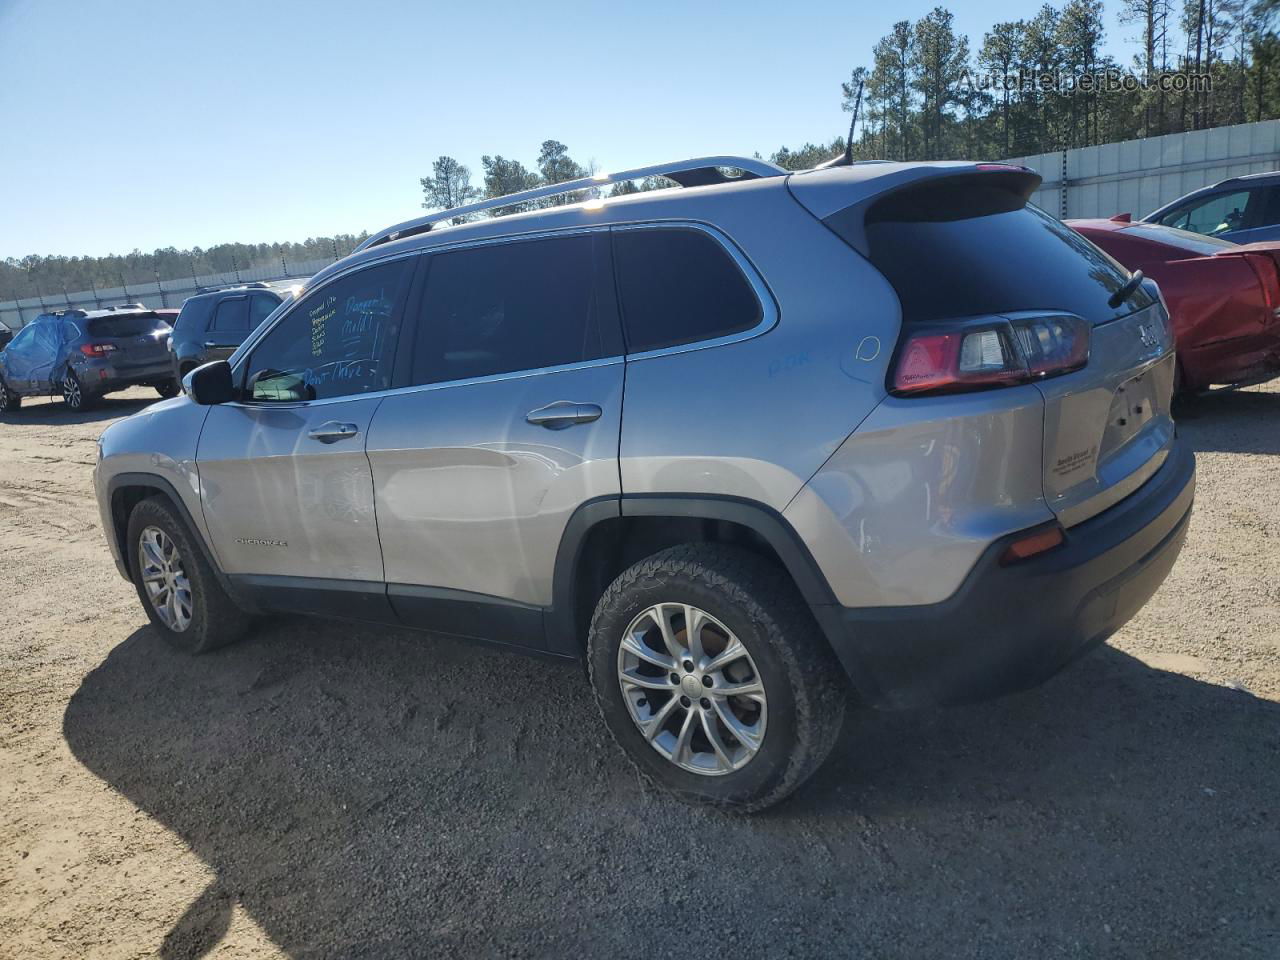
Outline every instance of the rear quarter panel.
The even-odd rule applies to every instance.
[[[712,223],[735,243],[766,283],[778,318],[770,329],[750,339],[714,347],[685,346],[660,355],[628,361],[619,461],[624,494],[713,494],[746,498],[781,511],[885,394],[885,372],[899,331],[900,311],[896,295],[881,275],[780,188],[762,189],[755,203],[736,203],[707,193],[690,204],[690,219]]]

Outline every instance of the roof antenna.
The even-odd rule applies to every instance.
[[[863,90],[864,79],[859,78],[854,110],[852,114],[848,137],[844,151],[841,155],[817,165],[813,169],[826,169],[853,165],[853,136],[859,113]]]
[[[860,78],[857,92],[854,111],[852,115],[848,138],[846,143],[846,147],[844,152],[842,165],[851,165],[853,162],[853,143],[854,131],[860,109],[860,105],[863,91],[864,80]]]

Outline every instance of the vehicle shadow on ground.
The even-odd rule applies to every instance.
[[[38,423],[42,425],[69,425],[93,423],[125,417],[159,401],[161,397],[155,396],[143,398],[109,396],[101,399],[87,410],[76,412],[70,411],[60,398],[26,398],[17,411],[0,415],[0,424]]]
[[[64,734],[73,754],[95,774],[181,838],[217,875],[156,948],[165,958],[201,957],[225,935],[235,903],[290,957],[865,955],[945,956],[1258,955],[1280,945],[1276,909],[1277,798],[1280,794],[1280,705],[1150,667],[1109,647],[1099,650],[1041,689],[982,706],[905,714],[857,712],[823,771],[797,797],[766,814],[748,819],[687,807],[643,788],[602,730],[581,670],[430,637],[291,618],[265,622],[249,642],[194,660],[172,653],[148,627],[134,632],[86,677],[65,712]]]
[[[1273,388],[1230,390],[1177,399],[1174,411],[1181,434],[1187,437],[1196,451],[1240,453],[1280,454],[1280,391]]]

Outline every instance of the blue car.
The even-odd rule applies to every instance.
[[[1142,218],[1141,222],[1155,223],[1242,244],[1264,241],[1280,240],[1280,171],[1231,178],[1193,192],[1169,203]]]
[[[139,307],[93,311],[71,310],[42,314],[15,334],[11,342],[0,353],[0,413],[18,409],[24,396],[61,394],[67,407],[74,411],[85,410],[104,394],[138,384],[153,386],[163,399],[176,395],[180,387],[174,377],[167,346],[171,331],[167,323],[155,312]]]

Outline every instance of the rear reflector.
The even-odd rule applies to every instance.
[[[112,344],[108,343],[86,343],[80,345],[80,351],[85,355],[91,357],[101,357],[115,351],[116,347]]]
[[[1065,541],[1065,536],[1061,527],[1055,524],[1023,537],[1011,543],[1002,554],[1000,560],[1001,566],[1025,560],[1057,547]]]
[[[907,334],[899,353],[890,388],[897,395],[952,392],[1020,384],[1067,373],[1087,365],[1089,355],[1090,325],[1077,316],[1037,314],[1010,319],[1000,318],[958,323],[939,329],[935,327]]]

